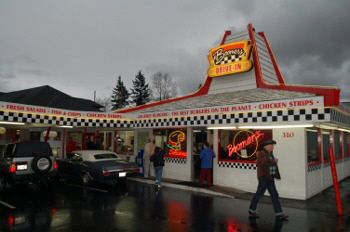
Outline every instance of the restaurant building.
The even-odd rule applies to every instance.
[[[205,141],[209,142],[217,155],[213,165],[213,185],[232,187],[254,193],[257,185],[256,168],[256,159],[260,142],[266,139],[273,139],[277,141],[274,153],[279,160],[279,168],[283,180],[275,182],[281,197],[304,200],[309,198],[332,185],[328,148],[332,148],[336,157],[336,164],[339,181],[350,175],[350,108],[340,102],[340,90],[334,87],[286,85],[265,34],[261,32],[257,33],[250,23],[246,30],[239,33],[225,32],[218,47],[211,49],[208,56],[210,65],[204,85],[193,94],[108,113],[67,110],[44,107],[36,107],[0,101],[0,123],[23,123],[32,130],[35,126],[57,131],[61,134],[58,156],[64,158],[65,137],[73,134],[84,150],[86,141],[92,136],[102,138],[105,149],[110,149],[133,161],[143,148],[148,137],[154,138],[156,145],[162,147],[167,153],[163,177],[184,181],[195,181],[199,178],[200,164],[199,154]],[[11,125],[13,130],[21,127],[18,125]]]

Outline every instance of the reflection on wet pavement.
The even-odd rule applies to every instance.
[[[156,190],[153,185],[132,182],[112,188],[105,188],[101,191],[76,187],[60,183],[55,184],[51,190],[45,191],[34,191],[24,188],[17,189],[0,195],[0,201],[15,206],[14,210],[1,204],[0,211],[1,231],[150,231],[229,231],[233,232],[258,231],[348,231],[350,223],[348,212],[350,204],[350,179],[340,183],[345,215],[341,218],[337,218],[333,190],[329,189],[314,198],[304,202],[286,201],[282,203],[284,210],[290,217],[289,221],[276,221],[271,203],[266,200],[259,205],[260,219],[249,219],[247,212],[250,200],[244,199],[235,199],[209,195],[164,187]]]

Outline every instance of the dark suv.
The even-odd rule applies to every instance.
[[[57,168],[57,164],[49,144],[45,142],[35,141],[27,141],[25,142],[12,143],[0,146],[0,192],[7,188],[18,184],[49,183],[56,177]]]

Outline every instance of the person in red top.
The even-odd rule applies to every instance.
[[[76,148],[76,144],[75,141],[71,138],[73,137],[69,136],[68,139],[66,146],[66,152],[67,154],[71,154],[71,153],[78,148]]]

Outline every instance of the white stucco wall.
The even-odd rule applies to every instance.
[[[285,128],[281,129],[273,129],[273,137],[277,144],[274,152],[275,156],[279,159],[278,164],[281,176],[281,181],[276,181],[276,186],[278,190],[281,197],[297,199],[306,199],[306,175],[307,169],[306,162],[307,164],[306,149],[306,135],[305,128]],[[292,135],[292,137],[288,137],[287,135]]]
[[[273,139],[277,142],[274,153],[275,157],[279,159],[278,164],[282,179],[280,180],[282,181],[276,180],[276,187],[281,197],[296,199],[306,199],[306,145],[305,128],[289,128],[285,129],[273,129]],[[214,162],[214,184],[217,185],[231,187],[250,192],[255,192],[258,184],[256,170],[251,169],[237,168],[219,167],[218,162]],[[292,137],[286,137],[286,133],[292,134]]]
[[[192,128],[187,128],[187,158],[186,163],[172,162],[170,162],[166,161],[163,170],[163,178],[175,179],[176,180],[191,181],[191,177],[192,159],[191,151],[192,149]]]

